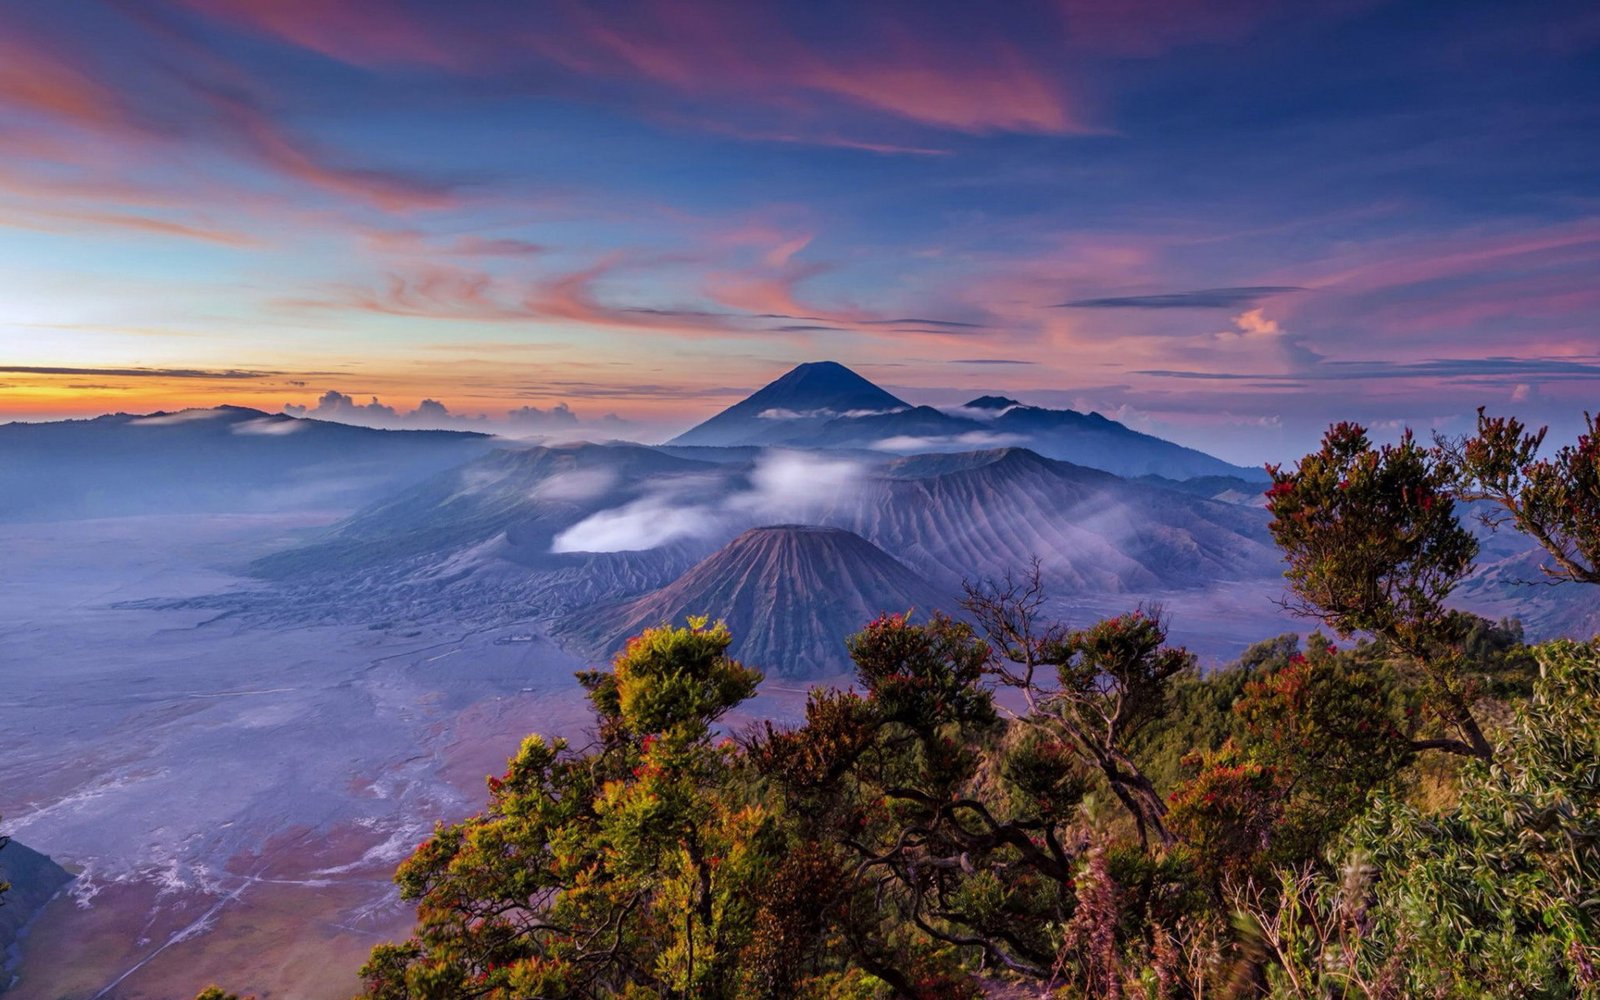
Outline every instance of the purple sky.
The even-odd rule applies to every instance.
[[[912,400],[951,404],[988,391],[1091,410],[1244,463],[1295,456],[1333,419],[1458,430],[1479,404],[1568,430],[1600,399],[1600,10],[1588,3],[1168,2],[858,3],[303,0],[8,0],[0,23],[0,420],[229,403],[312,406],[329,390],[410,413],[426,398],[450,412],[653,433],[684,428],[802,360],[837,359]]]

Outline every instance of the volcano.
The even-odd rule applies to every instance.
[[[736,638],[729,654],[773,676],[817,677],[850,669],[844,639],[884,612],[922,612],[953,605],[953,598],[865,539],[844,529],[783,524],[749,530],[666,586],[641,598],[608,608],[590,609],[569,619],[558,632],[570,642],[599,656],[610,656],[641,630],[664,623],[681,624],[689,615],[705,615],[726,621]]]
[[[912,409],[909,405],[843,365],[830,361],[802,363],[760,390],[669,442],[679,446],[721,446],[778,444],[806,437],[835,419],[859,417]]]

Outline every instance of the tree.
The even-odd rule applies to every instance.
[[[988,671],[1001,685],[1021,691],[1029,709],[1019,720],[1071,748],[1085,764],[1099,772],[1133,820],[1141,843],[1147,846],[1152,837],[1163,847],[1174,842],[1165,822],[1166,803],[1134,759],[1129,748],[1143,730],[1167,712],[1171,679],[1193,668],[1194,657],[1185,650],[1166,646],[1166,629],[1158,609],[1138,610],[1075,631],[1042,616],[1046,598],[1037,562],[1026,576],[966,585],[963,607],[971,613],[993,649]]]
[[[1461,739],[1435,742],[1433,747],[1489,759],[1494,752],[1472,711],[1470,691],[1461,674],[1464,619],[1446,613],[1443,602],[1472,568],[1478,542],[1458,523],[1451,494],[1453,471],[1406,432],[1397,444],[1373,448],[1361,426],[1342,422],[1326,432],[1320,451],[1305,456],[1292,471],[1269,466],[1272,484],[1266,495],[1272,533],[1289,563],[1285,573],[1294,596],[1286,604],[1294,612],[1319,620],[1344,637],[1362,633],[1383,639],[1421,669],[1432,708]]]
[[[1214,887],[1256,873],[1263,865],[1285,808],[1288,781],[1277,768],[1263,762],[1230,740],[1214,751],[1195,751],[1188,760],[1198,769],[1196,775],[1173,793],[1170,803],[1170,826],[1191,851],[1202,874]]]
[[[1403,728],[1411,713],[1395,703],[1379,672],[1356,651],[1339,652],[1315,636],[1308,654],[1295,653],[1284,666],[1247,681],[1233,708],[1238,734],[1216,751],[1191,754],[1198,773],[1173,795],[1173,827],[1220,882],[1264,874],[1267,866],[1316,862],[1325,844],[1370,803],[1410,760],[1416,744]]]
[[[787,730],[767,723],[748,738],[756,770],[778,782],[808,842],[841,847],[848,853],[848,877],[840,890],[836,929],[848,947],[848,957],[907,997],[968,995],[965,975],[952,976],[935,962],[938,948],[969,948],[995,964],[1041,978],[1047,975],[1054,949],[1043,929],[1050,917],[1060,918],[1063,887],[1070,879],[1072,860],[1047,821],[1034,814],[1013,815],[981,792],[985,750],[1002,732],[991,697],[981,686],[989,651],[968,626],[939,615],[920,625],[901,615],[885,615],[851,638],[849,647],[864,692],[813,691],[803,726]]]
[[[563,741],[529,736],[503,777],[490,779],[490,805],[483,814],[438,829],[396,873],[404,897],[418,902],[418,928],[410,942],[376,948],[363,971],[367,995],[374,998],[731,997],[739,995],[741,950],[750,943],[762,886],[772,877],[784,852],[776,821],[737,779],[737,747],[712,743],[712,727],[723,714],[753,693],[761,675],[725,657],[732,638],[725,626],[697,619],[686,628],[651,628],[630,642],[609,672],[582,675],[598,716],[600,744],[576,753]]]
[[[1395,780],[1423,742],[1412,738],[1417,722],[1415,701],[1395,686],[1395,672],[1382,663],[1371,644],[1340,651],[1316,633],[1303,653],[1281,641],[1255,646],[1240,665],[1199,682],[1234,694],[1228,712],[1232,724],[1221,744],[1199,744],[1184,759],[1191,773],[1170,796],[1169,824],[1193,856],[1220,899],[1249,879],[1266,879],[1274,866],[1316,864],[1327,842]]]
[[[1493,528],[1509,523],[1538,542],[1555,563],[1540,568],[1555,580],[1600,584],[1600,419],[1585,413],[1586,432],[1548,458],[1538,457],[1549,428],[1531,432],[1515,418],[1490,417],[1479,407],[1476,434],[1460,439],[1437,439],[1438,450],[1454,475],[1457,495],[1463,500],[1484,502],[1492,506],[1481,516]]]

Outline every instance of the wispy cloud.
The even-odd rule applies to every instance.
[[[1237,286],[1165,293],[1081,299],[1058,304],[1055,308],[1096,309],[1146,309],[1157,310],[1172,309],[1237,308],[1257,303],[1270,297],[1303,290],[1302,286]]]
[[[281,374],[276,372],[229,369],[147,368],[106,368],[27,366],[0,366],[0,372],[18,374],[180,379],[238,380],[259,379]]]
[[[1480,359],[1435,359],[1412,362],[1395,362],[1376,360],[1354,361],[1324,361],[1310,368],[1296,372],[1294,376],[1297,382],[1384,379],[1405,379],[1512,378],[1534,376],[1546,379],[1567,379],[1600,381],[1600,360],[1581,360],[1554,358],[1489,357]],[[1208,371],[1152,370],[1140,370],[1136,374],[1179,379],[1241,381],[1269,379],[1274,377],[1271,373]]]
[[[443,17],[428,8],[402,8],[373,0],[347,0],[313,12],[264,0],[189,0],[202,13],[365,68],[402,65],[464,73],[510,76],[535,56],[547,66],[586,79],[608,79],[640,88],[630,95],[635,102],[670,94],[681,100],[721,102],[778,109],[795,121],[796,129],[767,130],[768,134],[799,137],[814,131],[823,143],[894,147],[838,134],[837,126],[815,128],[826,112],[844,109],[960,132],[1012,131],[1061,134],[1095,132],[1049,57],[1021,46],[989,18],[969,17],[953,32],[935,20],[894,17],[865,8],[845,12],[851,30],[819,32],[796,12],[765,4],[718,5],[639,0],[619,12],[567,0],[534,6],[478,4],[471,17]]]
[[[813,452],[769,450],[758,455],[746,485],[727,493],[727,483],[709,482],[699,475],[657,477],[641,496],[619,506],[596,512],[555,536],[551,549],[556,552],[609,552],[648,549],[686,539],[728,536],[753,525],[800,521],[809,523],[825,509],[862,489],[869,468],[862,462]]]
[[[63,32],[67,40],[39,31],[20,14],[0,13],[0,114],[23,113],[4,133],[6,145],[28,145],[38,158],[30,166],[51,162],[77,176],[61,188],[88,194],[120,188],[140,199],[151,178],[128,166],[136,161],[181,162],[189,172],[208,172],[205,186],[190,185],[185,193],[189,200],[249,185],[235,170],[212,170],[219,156],[258,171],[277,183],[307,187],[397,213],[440,208],[455,203],[457,181],[358,161],[357,157],[312,138],[283,115],[269,85],[150,12],[130,7],[125,18],[103,8],[92,12],[100,28],[125,40],[114,52],[95,48],[91,31]],[[211,240],[215,234],[150,219],[149,228]],[[6,187],[31,182],[18,164],[4,170]],[[139,217],[107,217],[106,225],[139,224]],[[33,183],[62,183],[39,171]],[[116,158],[104,155],[107,144],[121,150]]]
[[[437,399],[423,398],[413,410],[403,411],[372,396],[364,404],[349,394],[331,389],[324,392],[313,405],[286,403],[282,411],[290,416],[319,419],[382,428],[474,430],[516,436],[564,437],[603,434],[610,436],[635,431],[634,425],[613,414],[587,420],[563,401],[543,407],[527,404],[499,413],[470,413],[455,411]],[[276,426],[260,433],[288,433]]]

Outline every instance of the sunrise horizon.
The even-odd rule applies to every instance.
[[[1600,244],[1591,181],[1600,158],[1586,47],[1596,28],[1581,6],[1552,5],[1534,19],[1493,4],[1458,6],[1447,20],[1375,3],[1328,4],[1293,18],[1263,5],[1017,6],[1004,16],[878,17],[844,7],[779,5],[692,18],[648,2],[622,23],[601,23],[577,4],[449,17],[433,6],[343,2],[318,16],[265,3],[192,1],[138,10],[107,4],[71,18],[46,3],[21,3],[0,16],[9,68],[0,73],[0,296],[0,422],[227,404],[314,408],[328,392],[410,413],[430,400],[471,416],[564,406],[584,421],[617,420],[666,434],[803,361],[834,356],[890,388],[942,406],[975,389],[1028,395],[1257,462],[1301,451],[1354,404],[1372,425],[1463,432],[1480,404],[1572,432],[1599,382]]]

